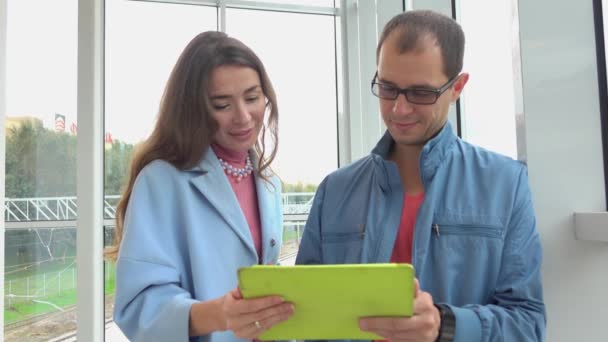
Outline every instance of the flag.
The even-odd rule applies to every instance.
[[[110,150],[108,149],[112,149],[113,140],[111,134],[112,133],[105,133],[104,142],[105,140],[105,149]]]
[[[65,116],[57,113],[55,115],[55,131],[58,132],[64,132],[65,130]]]
[[[70,126],[70,132],[75,135],[77,134],[77,127],[76,123],[72,122],[72,124]]]

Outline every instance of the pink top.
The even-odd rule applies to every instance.
[[[249,226],[250,232],[258,255],[258,259],[262,262],[262,246],[261,227],[256,188],[254,174],[252,173],[238,182],[234,176],[226,175],[236,196],[243,213]],[[245,167],[246,164],[247,152],[242,152],[229,150],[217,144],[211,144],[211,148],[217,156],[237,168]]]

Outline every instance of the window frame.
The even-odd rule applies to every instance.
[[[79,133],[77,137],[77,200],[78,206],[76,251],[77,271],[76,299],[77,325],[77,340],[83,341],[102,342],[105,338],[104,305],[103,221],[104,142],[104,65],[105,47],[104,43],[105,27],[105,0],[78,0],[78,62],[77,119]]]
[[[5,131],[6,103],[6,63],[7,19],[7,0],[0,0],[0,141],[6,142]],[[5,205],[5,149],[6,143],[0,144],[0,172],[3,176],[0,179],[0,200],[3,209]],[[4,255],[5,245],[5,227],[4,218],[0,222],[0,243],[1,249],[0,258],[0,262],[3,266],[5,261]],[[4,272],[0,272],[0,291],[4,294]],[[4,337],[4,324],[0,324],[0,337]],[[0,305],[4,309],[4,295],[0,297]],[[4,323],[4,310],[0,314],[0,321]]]
[[[608,1],[600,0],[593,0],[594,19],[596,51],[598,87],[599,93],[598,97],[600,113],[600,128],[602,143],[604,175],[606,209],[608,212],[608,79],[607,74],[608,60],[606,54],[607,37],[605,35],[605,29],[608,24],[604,22],[604,11],[608,11]]]

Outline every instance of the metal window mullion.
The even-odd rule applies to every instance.
[[[526,125],[523,93],[523,73],[522,68],[519,25],[519,13],[518,0],[511,0],[511,9],[512,27],[511,31],[512,55],[512,65],[514,97],[515,120],[516,130],[517,159],[525,163],[527,162]]]
[[[343,148],[339,152],[340,165],[345,165],[351,162],[361,155],[362,151],[362,137],[361,133],[362,129],[361,100],[360,96],[361,88],[361,77],[359,69],[359,23],[358,14],[359,12],[356,0],[342,0],[341,5],[342,17],[341,15],[342,55],[342,76],[344,88],[343,99],[343,114],[339,116],[340,130],[339,134],[340,144]]]
[[[282,3],[278,3],[259,1],[231,0],[223,0],[226,4],[227,7],[234,8],[248,9],[290,12],[325,15],[338,15],[340,10],[332,7],[302,5]]]
[[[376,143],[382,131],[382,120],[380,116],[378,99],[372,95],[369,86],[372,78],[376,70],[376,49],[378,38],[378,9],[375,2],[371,1],[359,1],[359,31],[360,47],[359,51],[360,57],[360,76],[361,84],[360,89],[362,124],[362,130],[361,134],[363,138],[361,156],[365,155],[370,152],[373,147]]]
[[[104,31],[104,0],[78,0],[78,69],[77,120],[78,124],[77,147],[77,197],[78,207],[77,230],[77,341],[101,342],[104,340],[104,307],[103,268],[103,135]]]
[[[148,2],[153,2],[160,3],[173,4],[192,5],[211,6],[215,7],[218,6],[218,1],[221,1],[219,0],[129,0],[127,1]]]
[[[218,0],[218,30],[225,33],[226,31],[226,4],[225,0]]]
[[[205,6],[220,6],[220,2],[229,8],[235,8],[272,11],[289,12],[326,15],[338,15],[339,9],[330,7],[302,5],[283,3],[279,3],[259,1],[227,0],[129,0],[129,1],[152,2],[176,4],[202,5]]]
[[[414,8],[414,1],[412,0],[403,0],[403,10],[406,11],[413,10]]]
[[[346,105],[349,89],[345,72],[348,62],[345,40],[345,25],[346,19],[344,15],[343,7],[341,6],[341,10],[339,16],[334,16],[334,25],[335,79],[336,101],[336,133],[338,150],[337,161],[338,168],[350,163],[351,148],[349,143],[350,139],[349,118],[347,114]],[[341,0],[341,5],[344,5],[347,1]]]
[[[0,145],[0,176],[0,199],[2,207],[4,209],[5,193],[5,141],[6,93],[6,63],[7,59],[6,55],[7,25],[7,0],[0,0],[0,141],[2,142]],[[0,222],[0,265],[4,265],[5,261],[5,227],[4,218]],[[4,272],[0,272],[0,290],[4,295]],[[4,324],[0,324],[0,340],[4,335]],[[4,308],[4,296],[0,296],[0,307]],[[0,314],[0,322],[4,322],[4,309]]]
[[[608,59],[608,55],[606,52],[608,40],[608,3],[603,0],[593,0],[596,47],[596,53],[598,73],[598,86],[600,93],[599,100],[600,122],[600,127],[602,143],[602,148],[604,160],[604,178],[606,209],[608,212],[608,101],[606,94],[608,91],[608,79],[607,75]]]

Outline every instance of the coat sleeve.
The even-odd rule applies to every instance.
[[[543,341],[545,337],[546,315],[543,299],[541,273],[542,252],[540,238],[536,228],[535,216],[525,167],[522,166],[519,175],[513,213],[509,222],[506,236],[501,268],[497,285],[488,305],[467,305],[463,307],[452,307],[456,317],[456,342],[467,341],[472,341],[471,336],[479,336],[479,332],[469,330],[479,324],[477,320],[481,320],[481,341]],[[476,313],[476,317],[471,317],[471,313]]]
[[[191,305],[196,302],[188,291],[184,289],[183,283],[187,277],[184,273],[185,258],[180,249],[180,239],[185,239],[176,230],[179,225],[176,212],[177,197],[168,172],[168,166],[160,165],[161,173],[157,168],[152,172],[144,167],[135,183],[128,206],[124,224],[123,238],[117,263],[116,278],[116,294],[114,310],[114,321],[131,341],[189,341],[189,316]]]
[[[317,189],[301,240],[295,264],[322,264],[323,262],[321,240],[322,218],[322,209],[326,188],[327,178],[321,182],[321,183]]]

